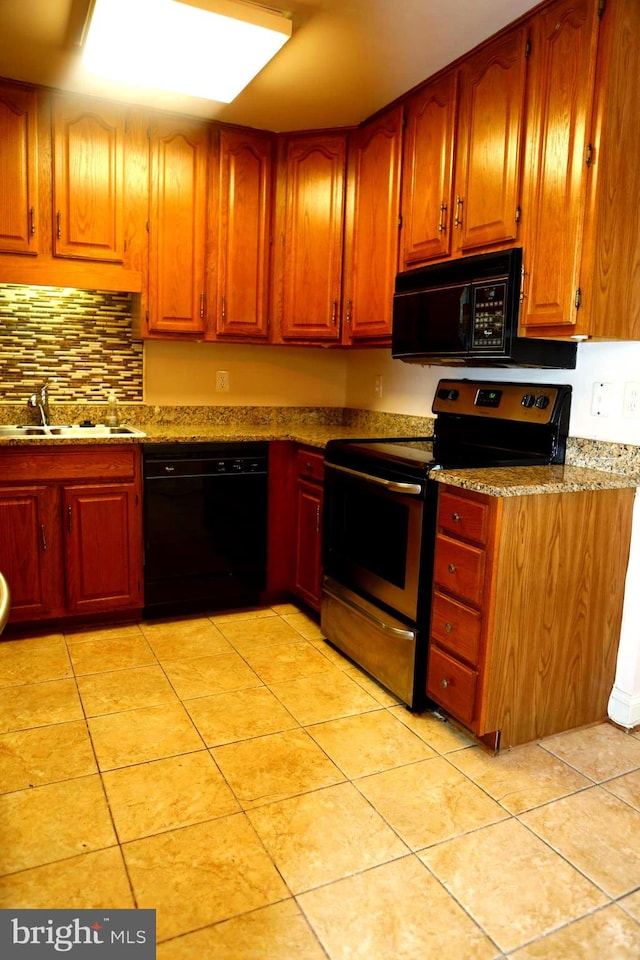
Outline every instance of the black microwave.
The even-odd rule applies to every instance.
[[[526,366],[571,369],[576,367],[577,343],[571,340],[550,340],[522,338],[517,336],[522,276],[522,249],[518,247],[494,253],[464,257],[407,271],[397,275],[393,303],[392,357],[409,362],[483,366]]]

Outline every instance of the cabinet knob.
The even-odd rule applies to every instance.
[[[456,512],[454,512],[451,518],[454,523],[460,523],[462,519],[461,515]]]
[[[446,622],[444,625],[444,629],[446,633],[450,634],[453,630],[453,626],[450,622]]]
[[[447,689],[450,685],[451,681],[445,678],[441,678],[440,683],[441,687]]]
[[[456,567],[453,563],[449,563],[448,566],[448,570],[451,574],[455,573],[457,568]]]

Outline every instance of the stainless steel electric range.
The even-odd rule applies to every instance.
[[[372,440],[333,440],[326,445],[323,544],[323,594],[320,625],[327,639],[413,709],[420,709],[426,702],[426,674],[437,500],[437,486],[430,474],[437,469],[553,464],[564,463],[572,391],[569,385],[497,382],[466,379],[443,379],[438,383],[432,407],[435,416],[433,436]]]

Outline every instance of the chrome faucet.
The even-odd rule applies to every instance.
[[[41,426],[48,426],[50,422],[50,415],[48,391],[49,381],[47,381],[34,392],[28,400],[26,405],[31,409],[37,409],[40,414]]]

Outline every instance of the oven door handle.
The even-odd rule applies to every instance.
[[[375,476],[343,466],[325,462],[325,468],[341,472],[383,487],[390,492],[419,496],[423,494],[423,488],[421,484],[407,482],[386,480],[388,479]]]
[[[392,626],[375,616],[352,600],[350,596],[335,588],[331,589],[325,581],[323,588],[323,592],[329,597],[355,610],[359,614],[373,622],[379,630],[406,639],[414,639],[416,632]]]

